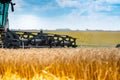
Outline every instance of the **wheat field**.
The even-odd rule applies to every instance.
[[[120,80],[120,49],[112,48],[75,48],[77,49],[69,48],[60,48],[62,49],[57,48],[53,48],[51,49],[47,48],[43,48],[41,49],[0,49],[0,80]]]

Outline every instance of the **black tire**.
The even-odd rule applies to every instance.
[[[73,48],[76,48],[78,46],[76,45],[72,45]]]
[[[116,48],[120,48],[120,44],[118,44],[117,43]]]

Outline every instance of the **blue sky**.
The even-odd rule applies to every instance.
[[[12,1],[16,3],[15,8],[15,12],[12,13],[10,10],[9,15],[10,28],[13,29],[49,29],[51,30],[61,28],[69,28],[75,30],[77,29],[82,30],[90,29],[91,30],[120,30],[120,0],[35,0],[14,0]]]

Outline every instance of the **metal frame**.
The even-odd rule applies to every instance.
[[[2,42],[0,47],[9,48],[31,48],[35,47],[33,48],[46,47],[50,47],[48,48],[57,47],[75,47],[73,48],[77,47],[76,42],[76,38],[71,37],[67,35],[60,35],[56,34],[44,33],[42,31],[38,32],[34,32],[37,34],[35,34],[32,32],[26,32],[18,31],[14,31],[6,30],[8,31],[4,33],[1,38]]]

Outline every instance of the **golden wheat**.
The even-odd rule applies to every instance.
[[[0,80],[42,80],[120,80],[120,51],[119,49],[111,48],[78,48],[74,49],[70,48],[54,49],[43,48],[41,49],[0,49]]]

